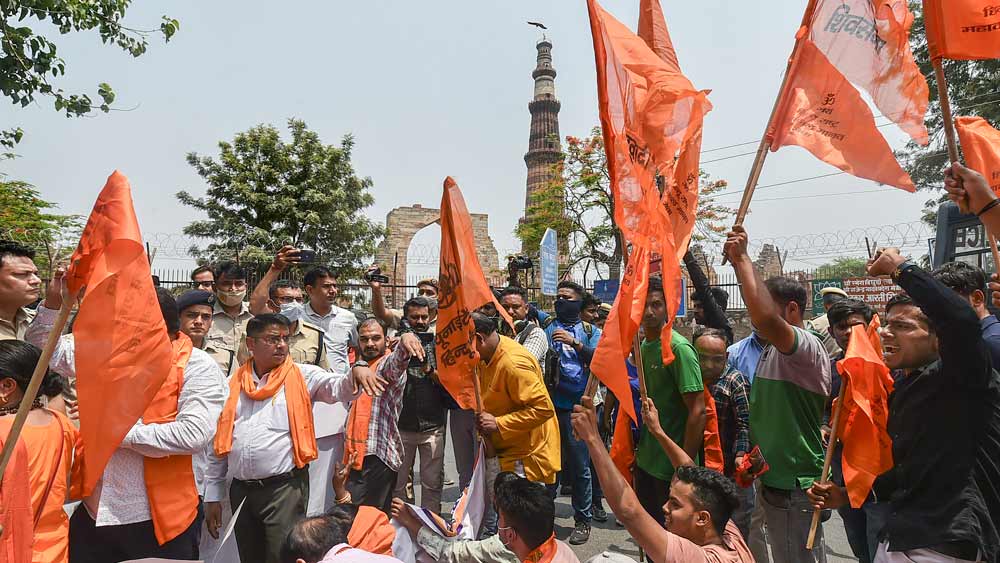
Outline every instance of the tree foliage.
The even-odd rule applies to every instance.
[[[924,148],[911,141],[898,155],[919,190],[939,190],[939,195],[927,201],[923,219],[935,226],[937,205],[942,201],[940,194],[943,181],[943,171],[948,163],[948,157],[936,77],[931,62],[926,36],[922,2],[910,1],[910,7],[916,17],[911,31],[910,43],[915,59],[928,82],[930,103],[926,123],[930,138],[930,144]],[[947,79],[948,93],[954,116],[981,116],[995,126],[1000,126],[1000,60],[962,61],[945,59],[942,64]]]
[[[236,135],[232,142],[220,142],[218,159],[189,153],[186,160],[208,184],[206,197],[195,197],[185,190],[176,194],[181,202],[206,213],[209,219],[193,221],[184,228],[185,234],[214,241],[202,250],[192,248],[192,254],[203,262],[234,258],[244,262],[269,262],[277,248],[286,243],[317,250],[322,262],[350,274],[360,267],[362,259],[372,255],[379,238],[383,235],[382,228],[363,215],[362,211],[374,202],[371,179],[357,177],[350,161],[354,142],[350,135],[345,135],[339,146],[327,145],[302,121],[291,119],[287,122],[292,141],[285,143],[276,127],[262,124]]]
[[[606,154],[600,127],[594,127],[587,138],[567,136],[563,161],[554,168],[551,182],[541,189],[526,211],[526,220],[519,224],[516,233],[526,248],[537,249],[546,227],[554,228],[562,240],[570,240],[567,268],[582,266],[586,272],[592,267],[596,268],[599,275],[614,279],[620,277],[623,251],[618,228],[614,223],[614,203],[611,193]],[[695,227],[692,237],[695,241],[716,241],[726,229],[725,221],[734,214],[733,210],[715,202],[712,196],[725,188],[729,184],[724,180],[711,180],[708,174],[702,171],[700,181],[700,194]]]
[[[866,268],[867,260],[862,258],[852,257],[837,257],[831,261],[820,266],[816,270],[814,274],[815,278],[834,278],[857,277],[863,277],[867,275]]]
[[[64,215],[52,213],[56,206],[40,197],[40,193],[32,185],[22,181],[9,180],[0,174],[0,238],[19,242],[35,249],[37,253],[35,261],[41,272],[47,273],[51,265],[62,259],[67,258],[77,244],[82,226],[82,217],[75,215]]]
[[[106,83],[98,84],[96,92],[99,102],[88,93],[66,92],[51,81],[66,73],[66,62],[57,52],[57,44],[34,29],[47,24],[63,35],[73,32],[97,31],[103,43],[115,45],[135,57],[139,57],[147,51],[149,36],[156,34],[169,41],[179,28],[178,20],[163,16],[158,29],[135,29],[124,25],[123,21],[132,0],[0,0],[0,92],[16,106],[24,107],[35,101],[38,96],[50,96],[53,100],[55,110],[71,117],[88,114],[96,108],[108,113],[115,98],[113,88]],[[0,147],[9,150],[21,139],[22,131],[16,128],[0,132]]]

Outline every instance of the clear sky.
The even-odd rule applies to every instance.
[[[376,0],[308,2],[307,1],[136,1],[128,20],[133,27],[156,27],[162,13],[181,20],[180,30],[168,46],[154,38],[147,54],[138,59],[101,44],[96,33],[56,38],[69,73],[60,86],[96,92],[97,82],[108,81],[118,94],[115,112],[70,120],[53,112],[48,98],[24,110],[0,104],[3,124],[22,126],[27,132],[17,151],[22,158],[4,164],[8,176],[30,182],[65,212],[87,213],[106,177],[117,167],[131,178],[140,223],[145,233],[179,233],[186,223],[198,217],[174,199],[178,189],[203,194],[204,184],[184,159],[188,151],[215,156],[217,143],[262,122],[283,127],[288,116],[303,119],[331,145],[348,131],[356,137],[354,164],[359,174],[373,178],[375,203],[367,212],[380,222],[393,207],[416,204],[437,208],[443,178],[450,174],[460,183],[471,211],[490,213],[490,231],[501,254],[520,246],[512,232],[523,209],[532,78],[539,32],[525,20],[545,22],[552,42],[562,135],[584,135],[598,122],[593,51],[584,0],[509,0],[502,2]],[[775,96],[805,0],[772,0],[767,7],[727,0],[661,0],[683,70],[698,88],[713,89],[703,148],[711,149],[759,139]],[[753,239],[915,221],[928,194],[913,195],[843,175],[759,190],[746,225]],[[837,171],[792,146],[769,156],[760,183],[765,185]],[[714,177],[730,180],[731,186],[721,201],[736,207],[752,160],[752,155],[703,164]],[[638,0],[605,0],[604,6],[634,29]],[[754,144],[705,154],[705,161],[753,151]],[[437,230],[429,229],[414,244],[436,245]],[[890,144],[901,147],[903,135],[887,126]],[[154,266],[183,265],[163,255]],[[803,255],[802,267],[823,262]]]

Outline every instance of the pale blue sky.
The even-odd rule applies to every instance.
[[[373,178],[376,204],[367,212],[380,222],[393,207],[418,203],[437,208],[443,177],[455,176],[472,211],[490,213],[490,231],[500,251],[520,247],[512,232],[523,211],[529,115],[537,31],[524,20],[542,21],[550,27],[562,135],[584,135],[598,122],[593,52],[584,0],[510,0],[503,2],[443,0],[412,2],[382,0],[307,2],[140,0],[133,6],[128,22],[137,27],[156,27],[161,13],[180,19],[181,29],[168,46],[154,40],[148,53],[137,60],[101,44],[96,34],[57,38],[69,70],[63,87],[95,90],[97,82],[109,81],[119,95],[115,107],[137,109],[69,120],[51,111],[51,99],[24,110],[0,104],[2,123],[22,126],[27,133],[18,150],[22,157],[4,165],[9,176],[31,182],[66,212],[87,213],[107,175],[117,167],[131,178],[141,225],[145,233],[179,233],[195,212],[178,204],[173,194],[181,189],[202,193],[205,185],[183,159],[188,151],[215,155],[217,142],[265,121],[283,127],[286,117],[302,118],[330,144],[349,131],[356,137],[354,164],[358,173]],[[758,139],[774,99],[805,0],[773,0],[765,6],[728,0],[661,0],[682,67],[697,87],[710,89],[715,110],[706,118],[705,150]],[[753,239],[916,220],[927,194],[914,195],[844,176],[760,190],[747,226]],[[837,171],[793,146],[769,156],[760,182],[764,185]],[[721,199],[735,207],[753,157],[747,156],[703,165],[714,177],[729,179],[734,194]],[[634,28],[639,0],[606,0],[603,6]],[[750,145],[703,155],[708,160],[755,150]],[[772,198],[875,191],[879,193],[781,200]],[[436,231],[427,231],[417,243],[435,243]],[[885,127],[895,148],[904,137]],[[162,257],[156,266],[167,267],[181,263]]]

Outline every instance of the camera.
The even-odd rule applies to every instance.
[[[300,264],[311,264],[315,263],[317,255],[316,250],[304,249],[300,249],[297,258],[298,258],[297,263]]]
[[[534,267],[533,262],[529,257],[521,255],[517,256],[511,257],[509,259],[508,267],[512,269],[521,270],[531,269]]]
[[[369,282],[375,282],[379,283],[384,284],[390,283],[390,278],[387,276],[381,274],[380,268],[374,268],[365,273],[365,280]]]

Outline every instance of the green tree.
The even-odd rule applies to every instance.
[[[863,277],[867,275],[866,270],[867,260],[863,258],[851,257],[837,257],[831,261],[820,266],[815,270],[814,278],[833,278],[856,277]]]
[[[527,220],[519,224],[516,233],[526,248],[537,248],[546,227],[552,227],[559,233],[561,240],[570,240],[567,268],[572,268],[582,264],[586,274],[591,266],[597,268],[598,275],[604,275],[616,279],[620,276],[623,251],[618,227],[613,222],[615,205],[611,193],[606,155],[600,127],[594,127],[587,138],[567,136],[563,161],[554,168],[552,182],[543,187],[526,211]],[[708,174],[700,171],[700,194],[696,218],[696,226],[692,236],[695,241],[716,240],[726,230],[725,220],[733,215],[733,210],[715,202],[712,196],[729,185],[725,180],[711,180]]]
[[[5,176],[0,175],[0,226],[0,238],[19,242],[35,249],[37,253],[35,262],[41,272],[49,274],[53,264],[68,257],[78,242],[82,225],[82,217],[75,215],[64,215],[52,213],[56,205],[41,198],[34,186],[23,181],[7,180]]]
[[[935,190],[938,195],[926,202],[923,220],[935,226],[937,206],[944,200],[941,194],[943,179],[942,171],[949,164],[936,80],[931,62],[926,36],[922,2],[910,1],[910,7],[916,17],[911,30],[910,45],[917,63],[928,82],[930,103],[926,123],[931,142],[925,148],[911,141],[897,154],[919,190]],[[943,60],[943,67],[947,80],[953,115],[981,116],[995,126],[1000,125],[1000,59],[975,61],[961,61]]]
[[[189,153],[186,160],[208,184],[206,197],[195,197],[185,190],[176,194],[181,202],[206,213],[209,219],[193,221],[184,228],[185,234],[214,241],[202,250],[192,247],[191,252],[198,259],[209,261],[234,258],[249,263],[270,261],[277,248],[286,243],[316,249],[322,262],[349,274],[361,267],[363,259],[372,255],[383,230],[361,213],[373,203],[371,179],[357,177],[350,161],[354,142],[350,135],[345,135],[339,146],[326,145],[300,120],[291,119],[287,121],[292,140],[286,144],[276,127],[262,124],[236,135],[232,142],[219,142],[219,159]]]
[[[97,84],[98,103],[88,93],[69,93],[52,83],[52,79],[66,74],[66,61],[57,52],[57,44],[34,29],[40,26],[49,26],[63,36],[70,33],[96,30],[103,43],[115,45],[135,57],[139,57],[146,52],[150,35],[159,34],[168,42],[180,27],[177,20],[164,16],[158,29],[136,29],[124,25],[123,21],[132,0],[2,0],[0,6],[0,92],[15,105],[24,107],[35,101],[37,96],[50,96],[53,100],[55,110],[71,117],[85,115],[97,108],[108,113],[115,98],[114,90],[106,83]],[[21,138],[23,133],[18,127],[0,132],[0,148],[10,150]]]

